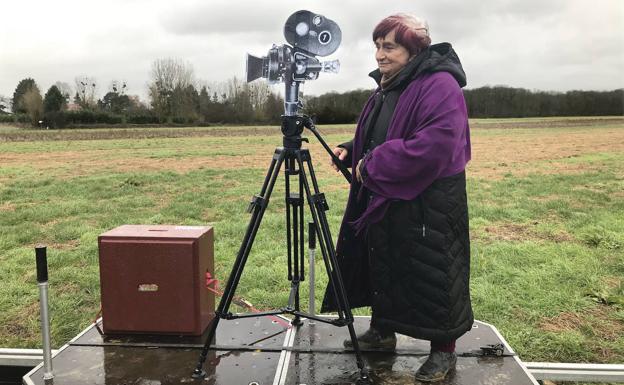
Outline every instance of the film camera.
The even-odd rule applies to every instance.
[[[265,78],[271,83],[285,82],[285,116],[295,116],[302,105],[299,99],[299,84],[307,80],[314,80],[318,78],[320,72],[330,72],[337,73],[339,69],[339,60],[321,62],[314,56],[327,56],[336,51],[341,41],[341,30],[335,22],[321,15],[305,10],[300,10],[291,15],[287,20],[284,27],[284,35],[288,44],[278,46],[274,44],[265,57],[257,57],[247,54],[247,83],[260,78]]]

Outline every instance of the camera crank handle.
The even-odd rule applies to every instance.
[[[308,128],[315,136],[319,141],[330,156],[345,178],[351,185],[352,181],[352,175],[350,171],[343,165],[341,160],[337,157],[329,147],[320,134],[314,125],[311,118],[305,115],[305,120],[304,126]]]

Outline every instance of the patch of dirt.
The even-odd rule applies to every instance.
[[[620,338],[624,333],[624,323],[609,316],[613,313],[613,309],[608,306],[601,305],[593,308],[584,310],[581,314],[573,312],[563,312],[556,316],[543,318],[539,323],[539,328],[543,330],[556,333],[566,331],[581,331],[584,329],[590,329],[601,339],[609,341],[614,341]]]
[[[553,332],[573,331],[578,329],[583,322],[584,318],[585,317],[573,312],[563,312],[556,316],[542,319],[539,324],[539,328],[546,331]]]
[[[600,163],[568,162],[571,158],[598,153],[615,153],[624,151],[624,119],[619,120],[605,119],[612,127],[597,127],[585,130],[516,130],[490,134],[485,130],[478,132],[481,126],[501,128],[501,123],[477,124],[472,136],[472,159],[468,167],[468,176],[484,179],[502,179],[505,175],[524,176],[531,173],[556,174],[572,174],[600,170]],[[267,170],[276,146],[281,145],[281,137],[273,127],[259,128],[215,128],[185,132],[183,136],[236,136],[240,134],[274,138],[267,144],[253,145],[247,155],[225,155],[185,156],[183,152],[163,158],[151,158],[143,150],[139,156],[135,149],[80,150],[50,151],[43,153],[0,153],[0,165],[19,166],[27,165],[46,175],[55,177],[68,178],[104,172],[120,172],[173,171],[183,173],[199,169],[226,169],[247,168]],[[328,154],[313,137],[307,146],[310,150],[317,174],[330,175],[334,172],[329,167]],[[524,124],[537,127],[586,125],[594,126],[600,119],[514,122],[505,123],[519,128]],[[241,144],[233,139],[232,148],[239,153]],[[337,131],[352,132],[352,128],[341,128]],[[227,151],[227,144],[219,144],[223,149]],[[336,129],[327,130],[335,135]]]
[[[27,339],[32,337],[32,330],[29,329],[29,322],[24,321],[38,315],[40,311],[38,299],[37,300],[21,308],[21,309],[0,325],[0,335]]]
[[[172,156],[165,158],[158,158],[138,157],[130,150],[65,151],[43,153],[0,153],[0,164],[9,166],[26,164],[41,171],[45,175],[67,178],[89,175],[105,171],[110,172],[142,172],[171,171],[183,173],[201,169],[255,169],[268,170],[275,148],[274,144],[256,147],[250,154],[242,156],[236,155],[191,156],[187,157]],[[316,173],[333,172],[329,170],[329,156],[319,143],[309,147]]]
[[[517,241],[536,240],[549,241],[559,243],[565,242],[568,243],[576,240],[569,234],[561,230],[554,234],[550,234],[537,231],[534,227],[537,223],[531,224],[501,223],[485,227],[485,233],[473,232],[475,239],[480,239],[502,241]]]
[[[24,322],[21,319],[13,318],[0,327],[0,334],[4,336],[10,336],[20,338],[28,338],[32,336],[31,332],[27,326],[24,326]]]
[[[519,241],[526,240],[532,238],[531,233],[527,225],[522,225],[509,223],[499,225],[485,227],[485,238],[494,240],[509,241]]]
[[[46,156],[26,154],[6,154],[0,155],[0,164],[21,164],[26,163],[48,175],[53,175],[67,178],[90,175],[104,171],[111,172],[139,172],[172,171],[182,173],[200,169],[260,168],[261,163],[268,167],[270,160],[270,155],[263,159],[269,159],[262,163],[261,155],[255,155],[243,157],[225,156],[174,158],[163,158],[155,159],[139,157],[133,157],[131,153],[125,158],[116,158],[112,151],[109,158],[100,154],[96,156],[79,152],[50,153]]]
[[[575,127],[585,127],[624,124],[624,117],[590,117],[568,118],[528,118],[523,120],[515,119],[503,120],[493,119],[485,119],[471,120],[470,123],[471,128],[509,129],[520,128],[536,128]]]
[[[60,282],[53,287],[52,290],[54,294],[55,295],[59,296],[65,294],[75,294],[79,292],[80,291],[80,287],[75,283],[65,281],[67,282]]]
[[[261,156],[256,154],[243,157],[218,155],[220,156],[202,157],[197,157],[178,159],[128,159],[113,165],[114,171],[123,172],[150,171],[161,171],[166,170],[181,173],[185,173],[193,170],[204,169],[227,169],[250,168],[262,168],[265,163],[267,168],[270,161],[270,156]]]
[[[69,241],[62,243],[45,243],[45,244],[48,249],[55,250],[68,250],[76,248],[80,245],[80,241],[78,240],[69,240]]]
[[[5,202],[0,204],[0,211],[15,211],[15,205],[10,202]]]
[[[537,172],[545,174],[571,174],[597,170],[600,166],[581,163],[571,163],[564,160],[584,155],[605,152],[619,152],[624,151],[624,129],[620,128],[611,129],[562,132],[544,132],[537,130],[520,135],[516,130],[516,136],[498,135],[472,135],[472,159],[468,169],[469,175],[486,179],[501,179],[506,173],[511,173],[515,176],[521,176]]]
[[[101,140],[138,139],[169,138],[204,137],[232,137],[255,136],[273,136],[277,134],[281,134],[279,126],[225,126],[203,127],[147,127],[141,125],[134,127],[108,127],[81,129],[43,130],[18,130],[0,133],[0,142],[47,141]],[[324,134],[340,134],[353,133],[355,129],[355,124],[343,124],[320,127]]]
[[[610,276],[612,277],[607,277],[603,279],[606,288],[610,289],[617,288],[621,286],[622,286],[622,277]]]

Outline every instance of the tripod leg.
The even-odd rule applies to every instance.
[[[328,277],[334,289],[339,310],[339,315],[344,312],[346,324],[353,344],[356,357],[357,365],[360,372],[359,384],[369,383],[368,371],[364,363],[353,324],[353,316],[348,301],[337,261],[329,227],[325,213],[327,207],[324,199],[324,195],[319,193],[318,185],[316,179],[309,152],[305,149],[298,152],[298,160],[301,176],[314,221],[327,271]],[[313,196],[304,167],[304,163],[307,165],[314,190]]]
[[[247,259],[270,198],[276,180],[285,157],[285,151],[277,148],[268,170],[261,191],[260,196],[255,196],[250,206],[253,212],[240,248],[228,279],[227,284],[214,317],[211,323],[207,338],[197,363],[196,367],[192,373],[192,377],[197,379],[204,378],[206,374],[203,368],[210,346],[215,336],[216,331],[220,318],[226,318],[237,286],[239,282]]]
[[[337,263],[334,258],[329,258],[330,255],[335,256],[335,253],[328,224],[325,215],[326,205],[323,194],[319,194],[318,184],[314,175],[311,163],[306,163],[311,173],[312,179],[312,187],[315,191],[313,196],[312,191],[303,167],[301,168],[304,187],[315,227],[325,266],[338,307],[338,316],[340,321],[347,322],[352,322],[352,318],[345,317],[344,309],[351,309],[343,299],[346,299],[346,295],[340,295],[339,286],[335,284],[336,280],[341,278],[339,274],[336,279],[335,274]],[[299,159],[301,166],[311,158],[307,150],[301,150],[304,152]]]
[[[304,208],[303,195],[304,191],[303,184],[303,180],[300,172],[299,183],[299,196],[302,198],[301,203],[299,206],[300,220],[300,225],[299,229],[300,241],[299,245],[300,247],[299,253],[300,257],[300,266],[301,270],[299,276],[301,281],[305,281],[305,272],[304,265],[305,261],[304,246],[305,241],[304,236]]]
[[[285,201],[286,221],[287,243],[287,258],[288,278],[289,282],[293,280],[292,267],[292,260],[291,221],[291,204],[290,181],[290,175],[292,174],[293,162],[292,157],[288,157],[285,161]]]
[[[296,192],[291,192],[290,176],[299,176],[296,186],[300,186],[300,173],[296,166],[296,157],[293,151],[289,151],[286,156],[285,179],[286,210],[287,224],[288,270],[288,277],[291,282],[291,291],[287,309],[291,311],[300,312],[300,295],[299,291],[301,279],[299,265],[301,258],[299,243],[301,242],[300,219],[301,208],[303,205],[301,191],[299,188]],[[291,324],[297,326],[301,324],[300,315],[296,315]]]

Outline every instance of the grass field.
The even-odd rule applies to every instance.
[[[98,235],[121,224],[149,224],[212,225],[215,229],[216,276],[225,281],[250,217],[244,212],[251,197],[258,192],[275,147],[281,145],[281,133],[277,127],[150,128],[49,131],[31,131],[4,127],[0,129],[0,347],[34,347],[39,346],[38,301],[33,248],[38,242],[48,245],[53,347],[59,347],[90,323],[99,311]],[[468,179],[472,248],[472,295],[476,318],[496,325],[524,361],[624,363],[624,117],[604,118],[497,119],[472,121],[473,159],[468,168]],[[289,296],[286,274],[282,184],[278,183],[237,293],[261,309],[283,306]],[[321,190],[327,195],[330,206],[328,215],[335,239],[349,188],[341,175],[330,171],[326,154],[313,136],[308,135]],[[353,125],[320,127],[331,146],[351,138]],[[327,280],[323,274],[315,282],[319,302]],[[355,314],[367,314],[368,309],[358,309]]]

